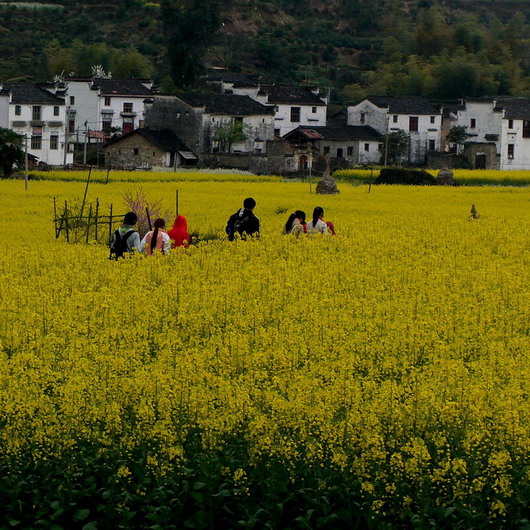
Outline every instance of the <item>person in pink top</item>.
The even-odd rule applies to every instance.
[[[148,232],[141,241],[141,249],[145,255],[152,255],[156,250],[160,251],[164,254],[167,254],[170,248],[170,238],[167,233],[162,230],[165,228],[165,220],[161,218],[157,218],[154,223],[154,230]]]

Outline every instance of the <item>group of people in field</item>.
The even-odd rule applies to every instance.
[[[110,257],[116,259],[137,251],[146,255],[150,255],[157,251],[163,254],[167,254],[171,248],[182,247],[188,248],[190,241],[190,235],[188,230],[186,217],[179,215],[175,218],[173,226],[170,230],[166,231],[166,223],[164,219],[158,217],[154,222],[152,230],[148,231],[142,239],[136,230],[137,216],[135,212],[129,212],[124,217],[122,226],[113,233],[110,244]],[[231,242],[237,237],[244,239],[248,237],[259,237],[260,229],[260,221],[253,212],[257,202],[250,197],[244,200],[243,207],[229,217],[225,230],[228,238]],[[326,235],[335,235],[333,223],[324,221],[324,211],[322,207],[315,207],[310,221],[306,223],[306,213],[298,209],[290,215],[282,232],[287,235],[291,234],[297,237],[307,234],[319,233]]]

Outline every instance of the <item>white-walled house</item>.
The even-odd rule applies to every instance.
[[[473,151],[474,157],[471,161],[472,167],[497,167],[503,170],[515,170],[530,169],[530,98],[495,97],[497,98],[469,98],[458,108],[456,125],[465,127],[466,131],[469,136],[465,148],[476,147]],[[486,149],[481,150],[479,146],[495,145],[496,154],[491,155]],[[492,156],[499,160],[487,160]]]
[[[325,155],[346,161],[356,165],[367,165],[380,163],[383,145],[383,136],[370,126],[346,126],[311,127],[301,126],[285,135],[284,139],[291,143],[296,151],[298,169],[306,169],[308,165],[308,157],[312,156]]]
[[[123,80],[92,78],[73,78],[66,78],[67,90],[66,101],[68,108],[68,132],[78,142],[84,142],[86,133],[88,142],[97,135],[93,133],[103,133],[109,136],[111,132],[116,131],[127,134],[137,128],[143,127],[144,121],[145,104],[151,102],[154,95],[152,80],[127,79]]]
[[[73,153],[68,152],[68,145],[66,131],[66,109],[65,100],[43,86],[35,84],[4,84],[0,92],[0,126],[11,129],[26,138],[28,154],[35,156],[41,162],[55,166],[71,164],[73,160]]]
[[[146,124],[149,128],[161,130],[167,128],[171,129],[199,158],[206,154],[219,153],[266,154],[267,142],[274,139],[274,109],[261,104],[247,96],[206,93],[189,93],[176,96],[157,96],[146,115]],[[245,136],[238,141],[231,141],[230,134],[236,124]]]
[[[383,135],[401,130],[409,136],[409,144],[408,153],[403,157],[404,161],[415,164],[421,164],[425,163],[428,151],[439,151],[441,146],[442,115],[441,110],[424,98],[417,96],[369,96],[357,104],[348,107],[348,116],[347,121],[348,125],[356,126],[367,125],[372,127]]]
[[[242,83],[229,85],[225,83],[222,90],[233,92],[233,94],[246,95],[266,106],[274,108],[274,131],[277,136],[283,136],[300,126],[326,126],[327,98],[319,95],[319,89],[315,88],[279,83],[263,83],[253,86]]]

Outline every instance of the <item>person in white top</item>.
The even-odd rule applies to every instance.
[[[307,223],[307,234],[321,233],[329,236],[328,228],[326,224],[323,220],[324,215],[324,211],[322,207],[315,207],[313,213],[312,220]]]
[[[165,254],[169,252],[171,245],[171,241],[169,235],[163,230],[165,227],[165,219],[159,218],[154,221],[154,230],[147,233],[141,241],[141,250],[144,254],[149,255],[153,254],[157,250]]]

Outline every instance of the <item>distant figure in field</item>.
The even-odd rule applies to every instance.
[[[175,218],[173,227],[167,233],[171,240],[171,248],[183,246],[188,249],[190,242],[190,236],[188,230],[186,217],[180,215]]]
[[[305,222],[306,214],[302,210],[297,210],[290,215],[285,225],[284,230],[284,234],[288,235],[290,234],[294,235],[298,237],[303,234],[306,230],[305,226]]]
[[[307,223],[307,233],[310,234],[320,233],[325,235],[329,235],[328,226],[323,220],[324,215],[324,211],[322,207],[315,207],[313,213],[312,220]]]
[[[110,244],[110,259],[117,259],[131,254],[136,250],[141,251],[141,245],[139,233],[134,228],[137,222],[137,215],[133,212],[128,212],[124,217],[123,223],[121,227],[113,233]]]
[[[471,210],[469,220],[474,219],[479,219],[480,217],[480,216],[474,204],[473,203]]]
[[[329,232],[332,236],[336,236],[336,232],[335,231],[333,222],[329,221],[325,223],[327,224],[328,230]]]
[[[241,239],[245,239],[247,235],[259,237],[260,225],[259,219],[255,215],[253,211],[256,205],[256,201],[252,198],[246,198],[243,203],[243,207],[233,214],[228,220],[226,228],[226,232],[230,241],[234,241],[236,233],[240,235]]]
[[[161,218],[157,218],[154,223],[154,230],[148,232],[144,237],[141,243],[142,252],[146,255],[152,255],[156,250],[160,251],[164,254],[167,254],[170,248],[171,244],[169,235],[162,230],[165,228],[165,220]]]

